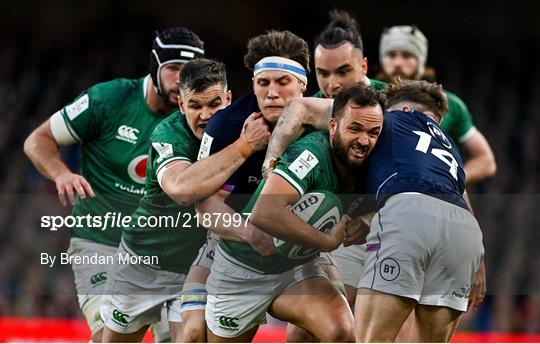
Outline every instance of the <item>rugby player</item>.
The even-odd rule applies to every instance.
[[[380,342],[393,341],[402,325],[414,308],[419,342],[448,342],[456,329],[461,313],[467,310],[469,296],[483,255],[482,234],[478,223],[471,212],[465,190],[465,177],[462,160],[455,143],[444,134],[439,125],[448,108],[447,98],[441,86],[422,81],[399,81],[384,91],[388,110],[385,114],[383,129],[378,142],[369,159],[366,180],[368,194],[374,195],[378,210],[373,219],[368,237],[365,261],[356,302],[355,325],[357,341]]]
[[[315,62],[318,83],[321,90],[313,96],[330,98],[343,88],[362,80],[378,90],[383,89],[387,84],[380,81],[366,78],[367,60],[361,56],[362,43],[355,21],[346,12],[336,11],[331,13],[332,22],[316,39]],[[325,128],[327,119],[326,114],[331,107],[331,102],[315,101],[310,99],[294,100],[282,115],[267,149],[263,172],[266,176],[271,171],[276,159],[285,149],[292,142],[302,133],[303,127],[311,125],[316,128]],[[465,164],[465,174],[472,174],[471,181],[477,180],[478,167],[483,164],[480,169],[489,173],[495,166],[491,149],[483,136],[472,124],[471,116],[465,105],[457,96],[445,91],[449,101],[449,110],[440,126],[458,143],[466,139],[473,138],[471,142],[463,144],[467,154],[473,158]],[[403,63],[401,58],[384,57],[389,69],[389,75],[411,78],[421,75],[414,66],[423,71],[427,54],[427,41],[420,31],[399,29],[397,34],[390,30],[382,37],[380,51],[389,52],[394,46],[409,52],[408,67],[404,69],[400,67]],[[340,277],[345,286],[348,301],[352,306],[355,302],[358,283],[363,264],[365,246],[353,245],[349,247],[340,247],[333,254],[340,271]],[[470,306],[476,308],[483,300],[485,293],[485,269],[483,261],[479,270]],[[288,329],[289,336],[297,341],[304,337],[298,334],[292,329]],[[355,51],[351,48],[356,46],[356,58],[352,59],[348,51]],[[389,76],[379,75],[378,80],[392,81]],[[359,225],[358,229],[366,229],[361,221],[354,221]],[[352,236],[353,226],[348,226]]]
[[[290,322],[304,329],[323,342],[341,342],[354,340],[351,331],[352,314],[345,298],[331,283],[319,264],[317,256],[296,260],[281,256],[263,257],[245,245],[223,240],[219,244],[208,282],[208,292],[207,323],[212,333],[208,338],[213,341],[249,341],[268,312],[278,319]],[[278,238],[329,251],[339,246],[344,239],[344,230],[349,218],[345,215],[328,235],[316,230],[292,213],[287,207],[295,203],[305,193],[317,189],[326,190],[336,193],[354,191],[357,169],[374,146],[382,125],[382,108],[377,93],[369,87],[359,86],[343,93],[336,101],[332,117],[329,122],[330,132],[317,132],[309,134],[291,146],[280,159],[275,171],[267,180],[262,182],[246,209],[250,211],[253,203],[252,221],[257,227]],[[300,160],[311,162],[300,171],[293,166]],[[234,327],[223,323],[222,319],[234,319]]]
[[[358,82],[368,85],[377,90],[383,89],[387,84],[367,77],[368,67],[368,62],[364,54],[364,46],[357,22],[349,13],[339,10],[334,10],[329,13],[330,21],[323,31],[319,33],[314,42],[314,60],[316,75],[319,91],[312,97],[323,98],[335,98],[342,89]],[[356,289],[351,284],[356,286],[357,282],[350,282],[350,274],[357,268],[348,263],[344,265],[343,260],[339,254],[340,249],[333,253],[333,258],[328,261],[332,264],[323,264],[324,268],[336,285],[345,290],[345,295],[352,306],[356,297]],[[302,111],[302,116],[287,116],[278,125],[279,135],[286,135],[288,130],[294,128],[299,122],[303,126],[311,124],[312,114],[321,111],[330,114],[332,106],[327,102],[308,102],[305,108],[292,110],[296,113]],[[275,163],[276,158],[282,153],[287,146],[281,145],[276,139],[268,148],[263,170],[263,175],[268,175]],[[292,325],[287,326],[287,340],[294,342],[315,340],[310,335]],[[320,120],[326,127],[327,117],[314,117],[315,121]],[[335,268],[336,264],[339,268],[339,273]]]
[[[434,71],[430,68],[426,68],[426,64],[428,52],[428,42],[424,34],[416,26],[405,25],[395,26],[384,30],[381,36],[379,48],[379,57],[382,70],[377,77],[389,83],[395,82],[396,78],[416,80],[423,79],[434,82]],[[441,124],[441,128],[451,136],[455,142],[459,143],[461,148],[466,154],[468,158],[464,165],[466,180],[468,184],[477,183],[495,174],[496,170],[495,157],[489,144],[482,133],[474,126],[471,115],[466,105],[457,95],[445,90],[448,99],[449,109]]]
[[[317,82],[320,90],[313,96],[320,98],[335,98],[342,89],[356,83],[360,82],[373,87],[378,90],[383,89],[387,84],[367,77],[368,67],[368,62],[366,57],[364,57],[364,49],[362,39],[357,22],[349,13],[339,10],[334,10],[329,13],[330,18],[330,22],[323,31],[319,33],[314,42],[314,60]]]
[[[101,311],[106,326],[103,337],[104,341],[141,341],[148,325],[159,319],[161,304],[167,303],[169,325],[173,342],[181,341],[180,295],[186,275],[206,238],[206,231],[199,229],[202,219],[196,218],[193,202],[187,198],[193,197],[190,166],[196,159],[204,128],[214,113],[230,104],[231,92],[227,90],[225,66],[219,62],[203,59],[197,59],[186,64],[181,72],[178,103],[181,111],[173,114],[157,125],[150,138],[149,162],[147,166],[146,191],[139,208],[133,213],[131,225],[125,228],[118,252],[119,256],[125,254],[135,257],[158,257],[158,262],[147,262],[123,264],[115,264],[111,271]],[[152,218],[181,218],[180,222],[159,223],[153,227],[140,221]],[[203,249],[199,261],[208,253]],[[216,190],[210,190],[206,197]]]
[[[179,74],[184,63],[204,54],[203,43],[196,34],[186,28],[178,27],[161,31],[153,42],[150,57],[150,75],[136,80],[120,79],[94,85],[69,104],[54,114],[26,139],[24,149],[26,154],[41,173],[56,183],[59,199],[64,206],[68,202],[73,206],[72,215],[102,217],[109,213],[129,215],[137,208],[144,193],[145,168],[147,160],[147,140],[157,123],[177,109],[178,85]],[[72,265],[79,304],[92,333],[92,341],[100,343],[103,327],[99,314],[99,306],[110,267],[103,265]],[[120,242],[122,228],[116,227],[103,231],[98,228],[74,228],[70,242],[69,254],[83,256],[112,256]],[[60,157],[59,147],[81,142],[81,175],[70,171]]]
[[[273,31],[253,38],[248,43],[248,51],[244,59],[246,66],[252,70],[256,69],[253,85],[254,92],[239,99],[227,108],[217,113],[209,122],[204,134],[199,153],[199,161],[193,165],[194,175],[199,177],[193,184],[195,188],[201,184],[221,189],[217,192],[196,206],[201,213],[237,216],[248,199],[238,202],[231,202],[230,194],[249,196],[256,190],[258,183],[262,178],[261,168],[264,157],[264,151],[257,152],[237,139],[244,132],[252,128],[268,141],[271,130],[285,104],[291,99],[302,95],[307,83],[306,71],[309,63],[309,54],[307,43],[297,36],[287,31],[279,32]],[[189,274],[182,296],[182,317],[185,324],[183,341],[206,341],[206,332],[205,309],[207,300],[206,281],[211,270],[195,262]],[[225,239],[225,234],[236,236],[242,241],[249,243],[259,252],[265,255],[275,254],[272,238],[263,232],[254,230],[246,232],[245,225],[240,226],[228,225],[215,221],[209,229]],[[206,180],[200,177],[203,172],[229,176],[221,181],[217,178]],[[210,236],[207,245],[214,248],[218,238]],[[207,256],[210,260],[214,254],[211,250]],[[266,58],[256,68],[256,63]],[[254,226],[247,221],[248,227]],[[262,147],[266,148],[267,141]],[[283,68],[276,68],[279,64]]]

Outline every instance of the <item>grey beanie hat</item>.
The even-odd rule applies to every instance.
[[[403,25],[401,26],[394,26],[382,32],[379,48],[379,55],[381,66],[385,55],[394,50],[402,50],[410,53],[417,57],[418,61],[418,69],[416,79],[420,79],[424,73],[426,65],[428,50],[428,42],[426,37],[416,26]]]

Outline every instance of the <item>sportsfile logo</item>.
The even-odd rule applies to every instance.
[[[126,125],[122,125],[118,128],[116,138],[133,144],[136,144],[138,138],[139,130],[135,128],[130,127]]]
[[[229,330],[233,331],[237,331],[239,327],[238,320],[239,322],[239,318],[223,316],[220,316],[218,319],[219,323],[219,327]]]
[[[112,320],[117,323],[123,326],[127,326],[128,325],[128,321],[129,320],[125,319],[130,317],[128,315],[121,312],[116,309],[114,309],[112,313]]]
[[[94,286],[99,285],[105,283],[107,280],[107,276],[106,272],[102,272],[91,276],[90,281],[93,287]]]

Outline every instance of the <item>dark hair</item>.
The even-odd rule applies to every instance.
[[[300,63],[309,72],[309,61],[310,57],[308,44],[303,39],[289,31],[275,31],[271,30],[265,34],[254,37],[249,40],[247,46],[247,52],[244,58],[244,64],[248,69],[253,70],[255,64],[263,58],[270,56],[278,56],[290,59]]]
[[[220,62],[208,59],[201,59],[203,58],[193,60],[185,64],[180,74],[180,90],[184,91],[188,89],[198,93],[203,91],[214,84],[218,83],[223,87],[227,87],[227,81],[225,65]]]
[[[417,104],[421,106],[417,111],[432,111],[441,121],[448,110],[448,101],[441,85],[421,80],[404,80],[398,79],[395,84],[389,85],[383,92],[387,108],[391,107],[402,102],[409,102]]]
[[[334,100],[332,114],[333,119],[341,117],[343,110],[351,100],[352,101],[362,107],[370,107],[379,104],[383,112],[385,111],[384,100],[378,91],[372,87],[361,83],[356,83],[340,91]]]
[[[335,48],[346,42],[351,43],[356,48],[363,52],[363,43],[358,24],[354,18],[347,12],[342,10],[334,10],[329,12],[330,22],[326,27],[316,38],[314,42],[315,49],[318,45],[322,45],[324,48],[331,49]]]

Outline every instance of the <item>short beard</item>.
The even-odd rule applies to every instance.
[[[349,169],[352,173],[358,173],[362,169],[362,165],[365,160],[359,161],[351,161],[348,157],[348,151],[349,147],[344,145],[341,138],[340,134],[336,130],[333,140],[333,149],[336,159]]]
[[[160,93],[159,91],[159,95],[163,101],[168,107],[173,108],[177,107],[179,103],[171,101],[169,94],[170,93],[169,90],[164,90],[162,89]],[[166,92],[163,92],[164,91]]]
[[[415,78],[415,74],[410,75],[406,75],[401,69],[400,67],[397,67],[391,75],[389,75],[389,79],[390,79],[392,83],[396,81],[397,78],[400,78],[402,80],[414,80]]]

